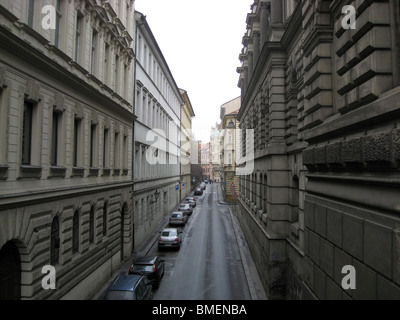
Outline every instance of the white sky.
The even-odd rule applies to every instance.
[[[220,121],[219,117],[221,105],[239,96],[241,90],[237,87],[239,76],[235,69],[240,66],[239,55],[243,46],[242,38],[246,30],[246,17],[254,0],[135,0],[135,9],[144,14],[173,75],[178,87],[187,91],[196,116],[192,122],[192,129],[196,138],[205,142],[209,141],[211,126]]]

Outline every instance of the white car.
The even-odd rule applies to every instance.
[[[158,247],[159,249],[169,247],[173,247],[178,249],[179,250],[181,246],[182,238],[182,231],[179,230],[175,228],[167,228],[162,231],[161,232],[158,242]]]
[[[191,205],[187,203],[185,203],[180,205],[178,211],[182,212],[186,215],[191,215],[193,213],[193,209]]]

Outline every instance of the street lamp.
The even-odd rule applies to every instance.
[[[150,204],[152,204],[156,203],[160,194],[161,193],[156,190],[156,192],[152,195],[152,199],[156,199],[151,201],[150,200]]]

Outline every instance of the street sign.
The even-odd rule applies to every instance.
[[[176,184],[176,185],[175,189],[178,190],[179,190],[179,184]]]

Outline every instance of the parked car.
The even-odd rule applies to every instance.
[[[202,195],[203,194],[203,190],[199,187],[194,190],[194,195]]]
[[[207,184],[210,182],[208,180],[204,180],[204,183]]]
[[[185,225],[188,219],[188,216],[183,213],[184,212],[173,212],[170,217],[169,220],[169,224],[172,225]]]
[[[196,201],[194,197],[187,197],[186,199],[185,197],[184,203],[188,203],[192,208],[196,207],[197,204]]]
[[[122,274],[117,276],[109,287],[104,300],[151,300],[153,296],[152,291],[152,286],[146,276],[138,275]]]
[[[186,203],[179,205],[178,211],[182,212],[186,215],[192,215],[193,211],[193,209],[191,205],[187,203]]]
[[[201,182],[199,187],[204,190],[206,189],[206,185],[203,181],[202,184]]]
[[[179,250],[181,246],[182,240],[182,231],[177,229],[178,228],[165,228],[161,233],[158,242],[158,249],[160,250],[161,248],[170,247],[174,247],[178,249]]]
[[[145,275],[155,289],[157,289],[162,278],[164,274],[164,269],[165,261],[157,256],[151,256],[149,257],[145,257],[135,260],[130,267],[129,274]]]

